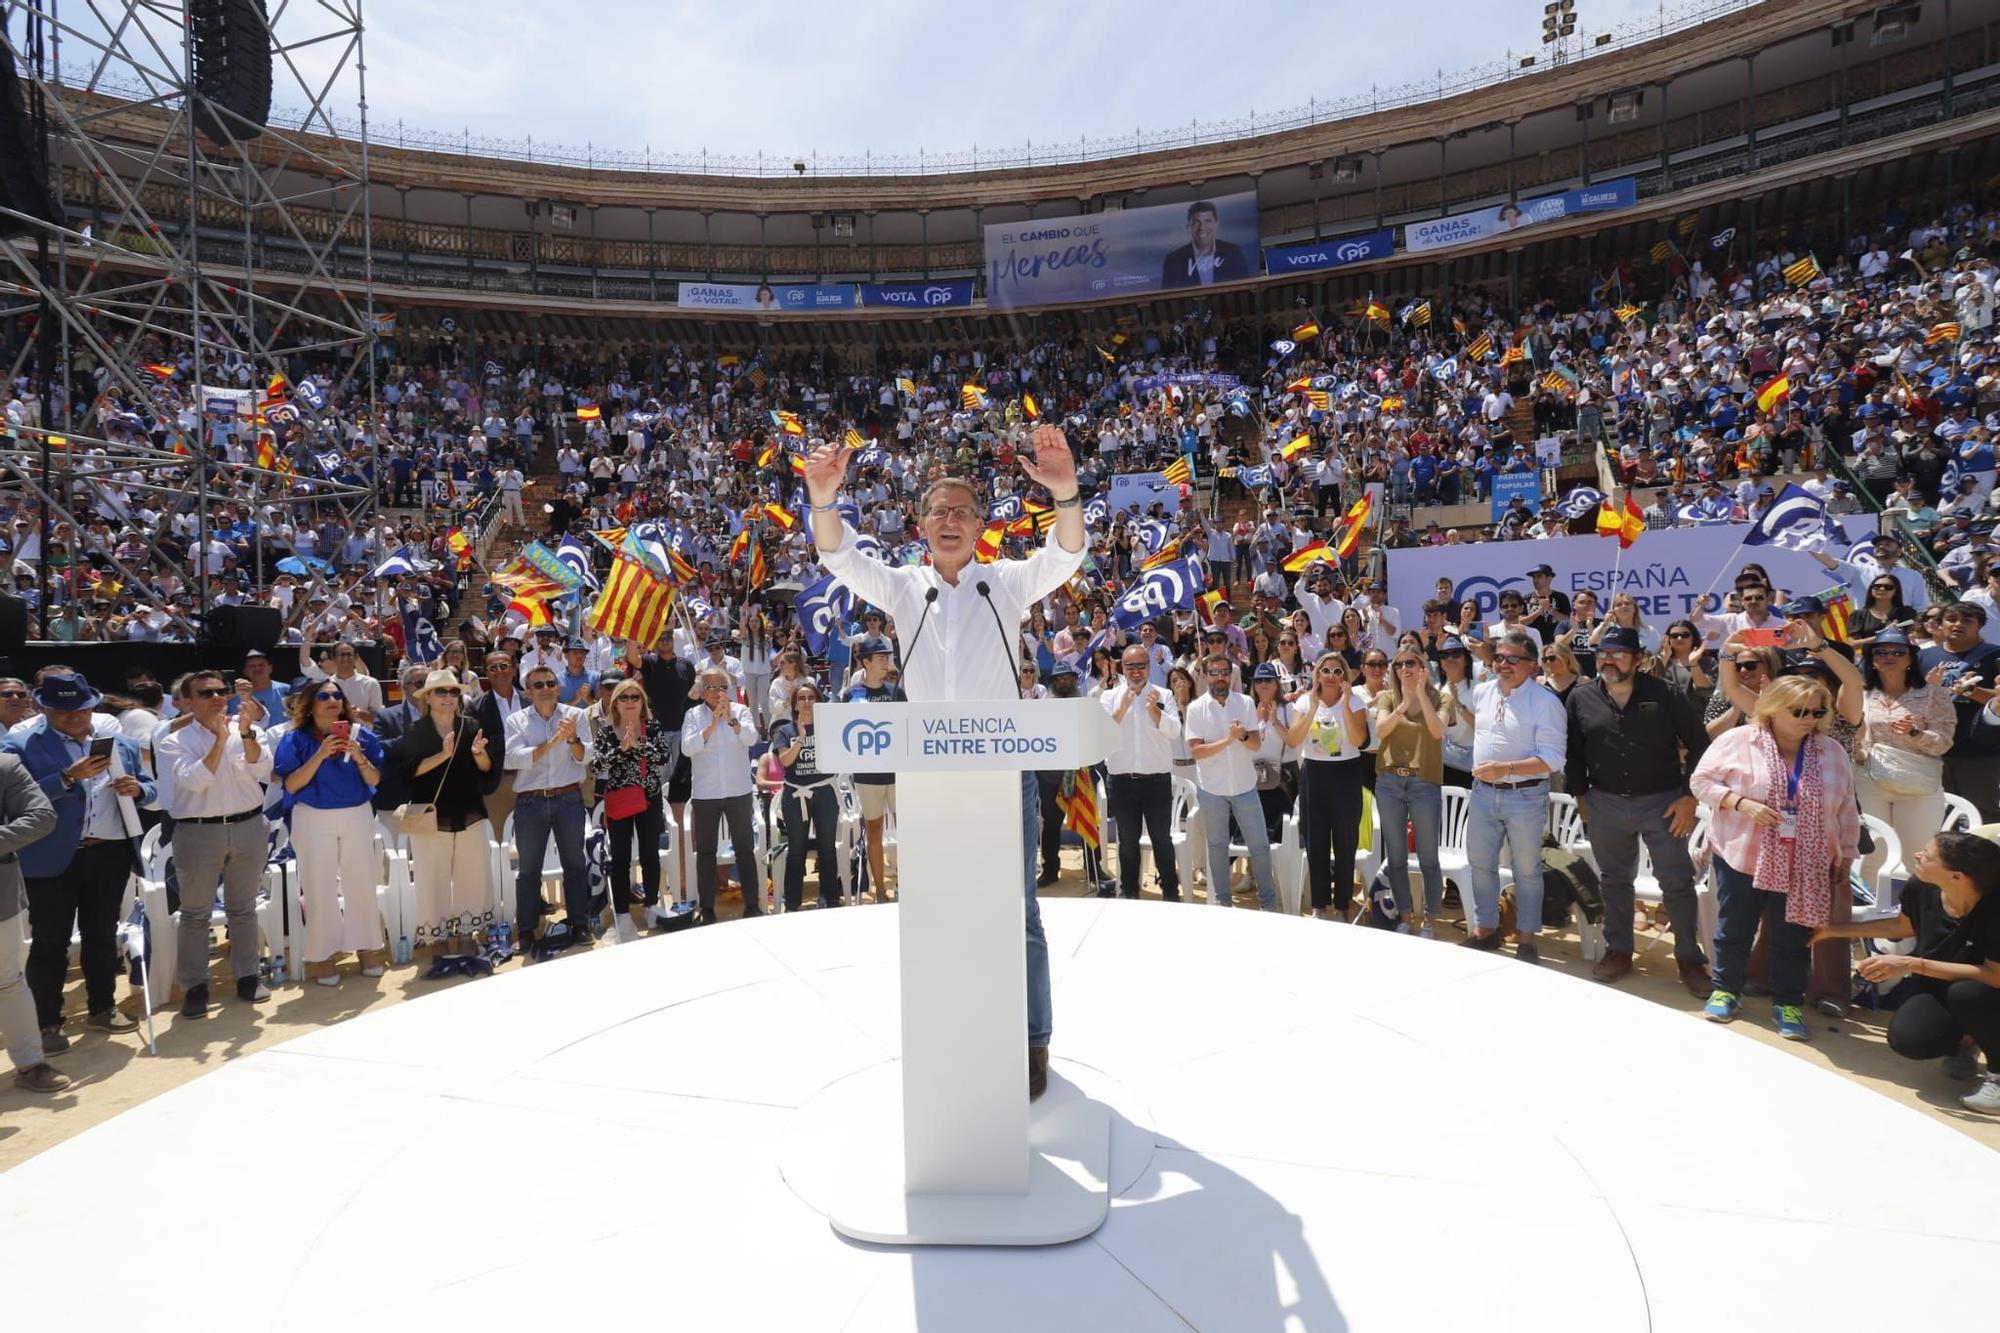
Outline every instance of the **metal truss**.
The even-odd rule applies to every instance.
[[[211,589],[200,571],[209,534],[210,485],[218,475],[251,479],[265,499],[279,494],[351,525],[381,522],[377,488],[318,479],[314,443],[333,427],[332,405],[365,387],[376,479],[382,476],[373,351],[375,327],[362,0],[271,0],[268,23],[273,102],[306,107],[281,124],[253,125],[217,102],[201,99],[205,123],[243,131],[215,141],[196,129],[193,30],[188,0],[0,0],[0,12],[36,133],[47,136],[49,182],[64,221],[55,227],[1,206],[0,217],[27,224],[25,237],[0,240],[0,316],[37,315],[37,345],[24,348],[11,371],[37,363],[47,428],[66,446],[50,447],[48,432],[24,430],[0,456],[0,491],[32,495],[41,508],[44,556],[63,522],[74,539],[87,521],[96,480],[117,476],[198,512],[198,540],[188,567],[152,542],[151,557],[194,588],[205,624]],[[94,436],[83,404],[52,393],[56,369],[87,349],[130,402],[157,401],[161,385],[140,366],[148,345],[192,364],[196,413],[203,416],[196,386],[223,387],[222,369],[247,363],[254,388],[286,373],[282,358],[295,352],[335,353],[341,369],[320,410],[294,397],[295,423],[283,428],[280,471],[208,461],[204,418],[182,452]],[[257,270],[252,231],[290,241],[307,260],[298,272]],[[361,289],[335,279],[331,263],[337,241],[363,250]],[[324,241],[307,236],[293,218],[296,206],[334,213],[340,222]],[[242,236],[224,238],[204,217],[204,203],[242,215]],[[293,495],[294,470],[315,478],[306,497]],[[45,558],[42,611],[49,609]]]

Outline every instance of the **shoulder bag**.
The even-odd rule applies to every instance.
[[[608,819],[619,820],[631,818],[643,812],[648,804],[644,785],[648,769],[647,758],[642,752],[639,767],[639,782],[610,789],[605,793],[604,804],[605,815]]]
[[[437,808],[434,802],[406,802],[398,806],[391,813],[401,831],[407,836],[438,833]],[[456,756],[456,746],[440,774],[436,791],[440,792]],[[459,733],[455,724],[455,736]]]

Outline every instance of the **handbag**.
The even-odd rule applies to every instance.
[[[436,803],[432,802],[406,802],[396,807],[391,813],[399,828],[406,836],[428,834],[439,832]],[[456,747],[440,773],[436,790],[440,792],[456,756]]]
[[[1885,795],[1895,798],[1913,798],[1937,792],[1942,786],[1943,758],[1885,744],[1872,744],[1865,770],[1870,779]]]
[[[615,820],[631,818],[643,812],[648,804],[644,784],[647,773],[647,759],[642,753],[640,761],[639,783],[612,788],[605,793],[604,810],[607,818]]]

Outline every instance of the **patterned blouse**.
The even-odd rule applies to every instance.
[[[648,721],[643,737],[632,750],[622,750],[616,731],[609,725],[593,727],[593,743],[589,764],[599,795],[617,787],[641,784],[641,757],[645,759],[643,785],[649,799],[658,799],[664,780],[670,773],[676,757],[669,734],[656,719]]]

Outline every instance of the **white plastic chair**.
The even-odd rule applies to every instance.
[[[1439,867],[1441,878],[1448,884],[1455,884],[1458,889],[1462,906],[1469,921],[1472,913],[1470,875],[1470,861],[1467,844],[1470,804],[1470,792],[1462,786],[1446,785],[1440,788],[1440,824]]]
[[[157,826],[142,839],[141,858],[145,870],[136,889],[145,906],[152,936],[153,962],[146,972],[146,1004],[152,1008],[164,1007],[177,971],[178,918],[167,909],[166,870],[172,859],[171,847],[162,850]],[[284,869],[279,865],[266,865],[264,891],[260,893],[256,912],[262,944],[270,952],[276,969],[294,981],[303,973],[293,974],[297,966],[284,923],[284,878],[279,877],[277,895],[272,894],[273,873]],[[218,902],[211,912],[210,929],[226,928],[227,917]],[[212,900],[216,899],[219,884],[206,886]],[[184,899],[191,887],[183,882],[180,886]]]
[[[1971,802],[1956,794],[1947,792],[1943,794],[1946,808],[1945,817],[1940,831],[1953,831],[1968,832],[1981,825],[1982,821],[1976,808]]]
[[[1633,890],[1635,902],[1656,906],[1663,902],[1663,895],[1645,843],[1641,840]],[[1706,809],[1698,807],[1695,825],[1688,837],[1689,855],[1697,870],[1696,885],[1698,904],[1708,877],[1703,871],[1707,863],[1707,846],[1710,817]],[[1646,943],[1643,951],[1649,951],[1665,937],[1657,932]],[[1712,931],[1704,930],[1706,938],[1713,938]]]
[[[1884,857],[1872,884],[1863,886],[1873,894],[1870,904],[1856,904],[1852,910],[1852,921],[1869,922],[1887,920],[1899,914],[1901,885],[1908,872],[1903,869],[1903,850],[1899,837],[1890,825],[1876,817],[1863,814],[1860,819]]]
[[[1172,792],[1169,826],[1169,849],[1174,859],[1186,896],[1191,898],[1195,867],[1190,862],[1189,820],[1196,801],[1193,783],[1174,775],[1170,779]],[[1134,854],[1141,856],[1141,875],[1150,873],[1157,883],[1158,875],[1157,851],[1149,831],[1142,827]],[[1119,853],[1121,861],[1127,850],[1121,844]]]

